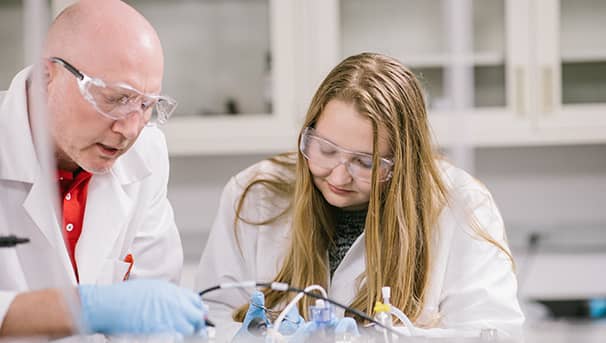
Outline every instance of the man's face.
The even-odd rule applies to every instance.
[[[115,120],[107,117],[98,112],[92,104],[84,98],[79,89],[76,77],[60,65],[51,63],[48,68],[55,68],[49,74],[51,78],[48,84],[48,99],[49,113],[51,117],[51,134],[55,144],[57,162],[60,169],[69,170],[74,170],[79,167],[93,173],[105,173],[113,166],[114,162],[132,146],[145,125],[145,121],[140,112],[136,112],[123,119]],[[160,90],[161,77],[152,78],[151,87],[156,91]],[[148,84],[150,80],[135,76],[139,83]],[[112,80],[103,80],[107,82],[116,82],[118,78]],[[85,68],[78,65],[74,65],[78,68]],[[98,77],[92,73],[91,77]],[[80,70],[87,74],[86,70]]]

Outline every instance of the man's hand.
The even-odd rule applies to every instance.
[[[84,330],[91,333],[144,335],[164,333],[175,333],[189,336],[205,330],[205,318],[207,314],[207,309],[198,295],[192,291],[177,286],[169,282],[156,280],[134,280],[118,284],[104,286],[82,285],[78,287],[81,300],[81,313]]]

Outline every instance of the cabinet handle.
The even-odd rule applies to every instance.
[[[553,69],[550,67],[543,67],[542,70],[542,113],[549,113],[553,112]]]
[[[523,67],[519,66],[516,67],[514,72],[515,78],[515,112],[519,115],[524,115],[526,112],[526,100],[525,77],[525,71]]]

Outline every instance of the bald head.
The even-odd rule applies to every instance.
[[[63,10],[52,24],[48,33],[44,51],[45,58],[54,56],[63,58],[84,72],[108,81],[131,83],[134,87],[146,92],[157,92],[160,84],[163,72],[163,55],[160,41],[157,34],[149,22],[137,11],[122,1],[114,0],[83,0]]]

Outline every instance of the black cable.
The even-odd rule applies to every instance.
[[[0,236],[0,248],[7,247],[14,247],[19,244],[24,244],[30,242],[29,238],[21,238],[14,235],[9,235],[11,236]]]
[[[358,310],[342,304],[336,301],[322,295],[310,292],[296,287],[288,286],[288,288],[282,291],[298,293],[302,293],[308,296],[326,301],[355,315],[378,326],[398,335],[400,335],[400,333],[392,328],[388,327],[377,321],[373,318],[362,312]],[[199,293],[200,297],[210,292],[215,291],[221,289],[221,285],[216,285],[203,290]],[[262,287],[277,290],[277,289],[272,288],[272,283],[257,282],[255,285],[257,287]]]
[[[201,297],[207,293],[217,290],[221,288],[219,285],[218,285],[206,289],[200,292],[199,291],[199,296]]]
[[[205,289],[201,291],[198,293],[200,297],[202,297],[206,294],[210,292],[212,292],[218,290],[222,288],[221,285],[217,285]],[[254,287],[258,287],[271,288],[271,283],[260,282],[256,282]],[[242,287],[237,287],[240,288],[245,288],[245,286],[240,286]]]

